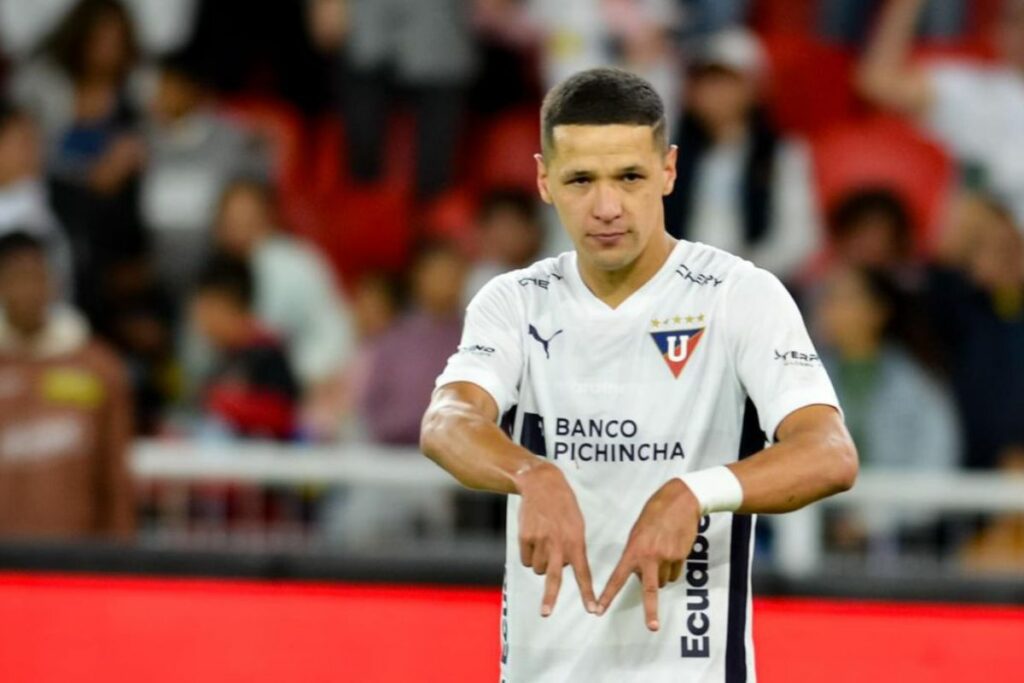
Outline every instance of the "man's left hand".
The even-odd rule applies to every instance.
[[[641,581],[646,625],[652,631],[658,631],[658,590],[669,582],[677,580],[682,572],[684,562],[694,543],[700,518],[700,511],[697,499],[682,480],[673,479],[661,487],[647,502],[632,529],[623,554],[598,602],[598,614],[603,614],[632,574],[636,574]]]

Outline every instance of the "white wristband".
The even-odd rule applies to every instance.
[[[740,507],[743,501],[743,489],[738,479],[726,466],[718,466],[688,473],[679,477],[690,489],[698,501],[702,515],[717,512],[729,512],[734,511]]]

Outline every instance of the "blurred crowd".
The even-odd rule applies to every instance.
[[[649,78],[666,101],[671,139],[680,147],[678,183],[665,205],[671,234],[722,247],[776,273],[798,297],[843,404],[864,468],[902,470],[999,469],[1014,477],[1024,466],[1024,3],[1019,0],[561,0],[318,0],[254,3],[237,0],[0,0],[0,406],[0,530],[124,531],[132,525],[122,459],[133,436],[219,441],[250,438],[295,442],[365,441],[413,446],[434,379],[459,340],[463,306],[490,277],[570,247],[550,209],[539,204],[534,187],[539,100],[547,88],[578,69],[614,63]],[[1024,520],[1008,515],[958,535],[937,517],[878,515],[837,517],[829,531],[835,547],[882,552],[898,543],[949,543],[975,567],[1022,562]]]

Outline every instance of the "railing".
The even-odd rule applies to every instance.
[[[413,449],[397,449],[364,444],[353,444],[331,447],[288,446],[257,443],[235,443],[213,446],[187,442],[141,441],[136,447],[131,468],[139,482],[171,482],[201,484],[228,482],[267,485],[296,485],[305,484],[361,486],[419,492],[457,490],[460,486],[448,475]],[[995,473],[958,472],[949,474],[863,471],[852,490],[796,512],[772,518],[776,532],[775,565],[785,575],[796,578],[818,571],[823,560],[823,514],[828,507],[906,511],[977,513],[1024,512],[1024,479]]]

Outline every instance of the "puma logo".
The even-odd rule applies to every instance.
[[[552,335],[547,339],[543,339],[533,324],[529,325],[529,334],[541,344],[545,352],[546,357],[550,359],[549,345],[554,338],[563,332],[563,330],[559,330]]]

